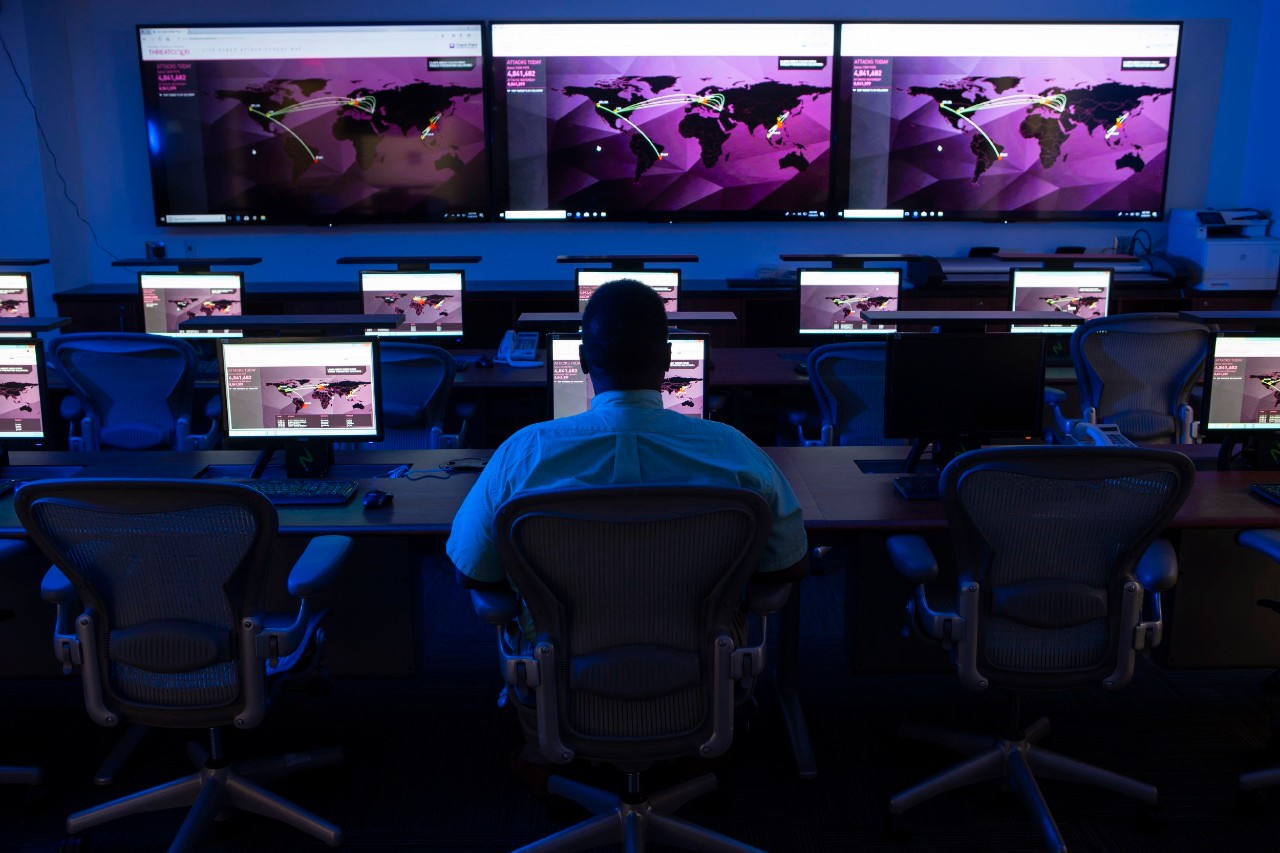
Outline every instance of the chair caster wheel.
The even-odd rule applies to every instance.
[[[58,849],[58,853],[88,853],[89,847],[87,839],[81,835],[73,835],[65,837],[59,841]]]
[[[889,841],[895,843],[904,843],[910,840],[911,834],[911,827],[910,823],[905,816],[898,814],[890,814],[886,824],[886,836]]]

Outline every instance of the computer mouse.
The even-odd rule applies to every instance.
[[[495,364],[490,356],[482,355],[476,360],[476,365],[481,368],[491,368]]]
[[[389,505],[393,499],[393,494],[381,490],[373,489],[365,493],[362,500],[363,505],[366,509],[373,508],[380,508]]]

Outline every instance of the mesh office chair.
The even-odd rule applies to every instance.
[[[1173,313],[1137,313],[1114,315],[1089,321],[1075,328],[1070,339],[1070,351],[1079,387],[1082,422],[1116,424],[1128,439],[1141,444],[1190,443],[1193,413],[1189,400],[1195,382],[1200,378],[1213,332],[1203,324],[1181,320]],[[1062,436],[1069,435],[1076,421],[1066,418],[1060,410],[1066,394],[1056,389],[1046,389],[1046,400],[1053,409],[1058,430]]]
[[[549,762],[563,764],[577,758],[612,763],[628,774],[628,793],[621,797],[556,776],[549,779],[548,790],[586,806],[596,816],[521,850],[566,851],[622,841],[628,850],[643,850],[645,838],[697,850],[750,851],[754,848],[666,814],[717,785],[711,774],[646,797],[641,793],[640,771],[652,762],[686,756],[712,757],[723,753],[732,741],[735,684],[748,685],[763,666],[764,644],[736,649],[733,626],[748,581],[770,533],[771,518],[767,504],[757,494],[740,488],[635,486],[525,493],[508,500],[495,515],[494,532],[504,566],[527,606],[537,635],[531,651],[501,649],[504,678],[519,692],[533,693],[540,749]],[[474,590],[477,612],[498,627],[500,642],[516,608],[512,596]],[[760,599],[747,602],[756,613],[775,609],[784,602],[789,585],[764,585]]]
[[[1133,675],[1137,653],[1160,643],[1162,629],[1159,594],[1177,581],[1176,560],[1170,543],[1157,537],[1188,495],[1194,475],[1191,460],[1176,452],[1112,447],[1021,447],[978,450],[958,456],[941,473],[941,492],[956,554],[959,585],[953,608],[932,606],[925,587],[937,577],[937,562],[918,536],[893,536],[887,542],[894,565],[916,588],[907,610],[913,630],[949,650],[963,685],[974,690],[1000,689],[1012,692],[1011,731],[1002,739],[904,725],[903,734],[972,755],[970,759],[892,797],[890,807],[894,816],[947,790],[990,779],[1006,779],[1035,817],[1051,851],[1067,849],[1035,779],[1035,775],[1092,784],[1155,806],[1156,788],[1038,747],[1038,741],[1050,731],[1047,718],[1023,728],[1019,716],[1020,693],[1100,684],[1109,691],[1125,686]]]
[[[208,449],[217,443],[217,423],[206,435],[190,434],[197,361],[195,350],[185,341],[176,338],[140,333],[90,333],[64,334],[49,343],[50,359],[65,378],[74,396],[64,400],[62,414],[71,423],[70,450]],[[212,418],[217,416],[215,407],[205,411]]]
[[[806,441],[800,436],[802,445],[831,446],[863,446],[901,444],[896,440],[888,440],[883,436],[886,344],[882,341],[861,341],[829,344],[815,348],[808,356],[808,377],[821,414],[821,439],[817,442]]]
[[[446,434],[443,429],[444,415],[455,376],[455,362],[448,351],[432,345],[384,340],[379,341],[379,360],[382,386],[383,440],[362,445],[369,448],[384,449],[434,449],[463,447],[465,442],[465,421],[459,434]]]
[[[87,480],[34,481],[15,494],[16,512],[31,538],[59,570],[46,578],[46,595],[60,601],[54,642],[66,669],[79,665],[87,712],[98,723],[112,728],[122,721],[156,727],[209,729],[209,750],[193,744],[188,753],[199,767],[192,775],[69,816],[66,829],[70,835],[129,814],[192,806],[170,850],[189,850],[222,809],[238,808],[280,820],[333,846],[341,842],[341,829],[258,786],[296,770],[340,762],[340,749],[301,753],[231,767],[222,756],[220,727],[251,728],[263,719],[274,678],[315,660],[321,612],[312,598],[331,584],[352,542],[345,536],[318,536],[311,541],[289,574],[288,589],[301,602],[296,614],[263,611],[264,584],[277,528],[277,513],[266,498],[246,487],[211,480]]]
[[[1280,563],[1280,530],[1247,530],[1238,534],[1236,540],[1241,545],[1258,551]],[[1247,793],[1257,791],[1263,788],[1280,785],[1280,766],[1265,769],[1242,774],[1239,780],[1240,791]],[[1269,599],[1262,599],[1257,602],[1258,606],[1270,609],[1280,615],[1280,601]],[[1273,690],[1275,686],[1280,686],[1280,671],[1271,674],[1268,679]],[[1280,721],[1273,721],[1273,726]]]

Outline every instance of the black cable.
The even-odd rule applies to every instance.
[[[69,193],[69,185],[59,166],[57,158],[41,122],[36,105],[17,67],[13,56],[0,30],[0,47],[2,47],[24,96],[32,111],[35,125],[45,148],[51,160],[55,173],[61,182],[64,195],[79,220],[85,224],[96,246],[115,261],[121,259],[103,245],[90,222],[82,213],[79,206]]]
[[[1145,248],[1142,249],[1141,255],[1150,255],[1153,249],[1153,244],[1151,234],[1145,229],[1140,228],[1135,231],[1131,240],[1131,254],[1138,255],[1139,239],[1140,235],[1145,237]]]

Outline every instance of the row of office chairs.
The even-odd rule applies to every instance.
[[[1142,444],[1191,443],[1192,407],[1190,401],[1196,382],[1202,374],[1212,335],[1209,327],[1167,313],[1118,314],[1079,325],[1070,337],[1070,352],[1077,379],[1081,411],[1080,418],[1069,418],[1063,410],[1068,395],[1059,389],[1047,388],[1045,398],[1055,417],[1051,435],[1067,436],[1076,422],[1116,424],[1129,439]],[[870,446],[897,443],[883,436],[885,344],[871,341],[830,344],[815,348],[808,356],[808,375],[821,418],[821,435],[817,441],[806,440],[800,427],[800,443],[819,446]]]
[[[61,414],[71,425],[70,450],[211,449],[219,442],[219,400],[215,397],[204,410],[211,428],[200,435],[192,432],[197,357],[193,347],[182,339],[139,333],[75,333],[55,338],[49,345],[50,359],[73,392],[62,403]],[[403,342],[383,342],[380,347],[385,437],[377,446],[386,449],[465,447],[465,421],[459,433],[444,433],[445,409],[454,380],[455,364],[448,352],[432,345]]]
[[[764,617],[785,604],[789,585],[750,585],[751,572],[769,535],[770,514],[757,494],[737,489],[638,486],[526,493],[501,506],[493,524],[501,557],[532,618],[537,640],[513,646],[505,630],[520,606],[510,591],[472,590],[476,613],[498,628],[501,671],[516,695],[532,696],[540,751],[555,766],[578,759],[615,764],[629,776],[622,798],[555,776],[548,789],[588,807],[594,817],[523,850],[554,852],[619,841],[641,850],[645,837],[698,850],[755,850],[747,845],[680,820],[669,813],[717,784],[706,775],[663,792],[645,792],[640,773],[656,760],[722,754],[732,742],[734,705],[765,670],[766,630],[744,633],[734,624],[741,608]],[[58,607],[56,644],[67,668],[80,668],[88,711],[98,723],[210,729],[209,748],[192,751],[198,769],[186,778],[70,817],[72,834],[128,813],[191,805],[174,850],[188,850],[219,810],[234,806],[277,818],[332,845],[341,842],[340,829],[258,787],[292,769],[337,762],[333,749],[230,768],[221,759],[220,729],[256,726],[270,702],[272,681],[308,660],[322,634],[314,598],[330,586],[351,545],[346,536],[314,538],[289,576],[289,590],[302,602],[294,613],[269,613],[262,604],[265,555],[275,535],[275,511],[251,489],[212,481],[68,481],[30,483],[17,493],[16,507],[33,540],[55,564],[43,592]],[[1194,472],[1188,458],[1170,451],[1116,448],[1026,447],[977,450],[956,459],[942,473],[942,489],[959,581],[949,592],[938,588],[938,561],[918,536],[893,536],[887,544],[893,565],[914,587],[907,610],[913,631],[947,649],[966,688],[1009,692],[1014,706],[1010,731],[995,739],[904,725],[903,733],[972,755],[967,761],[893,797],[893,815],[959,785],[1004,778],[1032,812],[1050,850],[1066,849],[1035,776],[1083,781],[1154,805],[1156,788],[1045,750],[1046,719],[1024,726],[1015,709],[1022,693],[1098,684],[1115,691],[1131,680],[1138,656],[1162,640],[1160,594],[1173,586],[1178,573],[1172,547],[1159,536],[1189,492]],[[1280,535],[1270,532],[1241,544],[1280,549]],[[1241,780],[1247,788],[1280,781],[1272,770]]]

